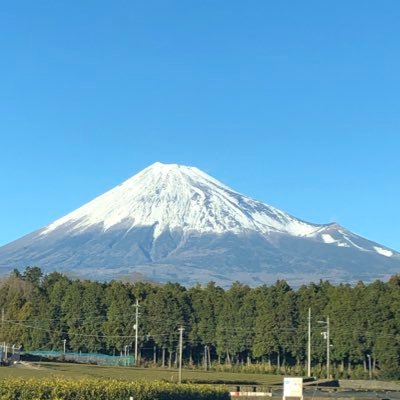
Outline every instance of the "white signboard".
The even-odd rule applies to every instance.
[[[284,398],[289,397],[293,397],[302,398],[303,396],[303,378],[284,377],[284,392],[283,396]]]

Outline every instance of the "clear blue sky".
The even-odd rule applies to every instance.
[[[400,72],[400,1],[207,1],[99,1],[16,1],[3,3],[0,18],[0,224],[0,246],[47,224],[116,185],[155,161],[178,163],[197,166],[237,190],[311,222],[324,223],[336,221],[359,234],[400,251]]]

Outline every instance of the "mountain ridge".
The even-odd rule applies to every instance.
[[[108,191],[46,226],[0,248],[0,266],[13,268],[36,264],[46,269],[79,270],[84,276],[113,278],[120,274],[139,273],[145,275],[151,271],[149,278],[154,279],[158,274],[161,280],[180,279],[183,283],[194,280],[203,281],[202,277],[218,276],[220,283],[239,277],[246,283],[262,282],[276,276],[283,276],[300,282],[307,274],[316,277],[330,276],[332,280],[353,279],[361,273],[358,263],[363,263],[366,276],[372,278],[390,275],[400,269],[400,253],[355,234],[336,223],[316,224],[302,220],[276,208],[241,194],[196,168],[173,164],[155,163]]]

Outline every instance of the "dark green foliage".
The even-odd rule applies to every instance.
[[[105,318],[102,329],[108,340],[104,340],[105,346],[111,354],[118,354],[123,352],[124,348],[132,343],[134,332],[133,328],[135,311],[134,306],[134,299],[131,291],[129,285],[121,282],[113,281],[106,285],[103,291],[103,296],[105,300],[105,313],[103,314]]]
[[[126,283],[115,281],[104,283],[71,279],[57,272],[44,275],[38,267],[29,267],[22,273],[16,270],[0,284],[0,307],[3,311],[0,341],[28,350],[61,350],[66,339],[66,351],[99,352],[118,355],[127,351],[133,352],[135,333],[135,304],[138,299],[140,313],[138,334],[139,354],[142,363],[156,363],[171,366],[176,365],[177,359],[180,327],[184,328],[183,363],[209,367],[205,360],[234,369],[244,368],[244,364],[252,364],[248,369],[257,368],[261,365],[268,370],[304,374],[307,355],[307,328],[308,308],[312,309],[312,355],[313,375],[324,375],[327,343],[322,334],[327,326],[318,322],[330,317],[331,349],[331,369],[336,377],[368,377],[370,360],[374,377],[396,378],[400,369],[400,276],[394,276],[386,283],[379,281],[366,285],[361,282],[354,286],[346,285],[334,286],[325,281],[304,286],[295,291],[284,281],[277,281],[275,285],[252,288],[236,282],[226,291],[213,283],[188,289],[178,284],[153,285],[148,283]]]
[[[151,293],[147,299],[146,304],[148,324],[149,328],[148,336],[154,341],[157,346],[168,351],[168,365],[172,366],[172,357],[176,353],[179,338],[178,329],[182,326],[186,331],[190,331],[190,323],[191,305],[190,298],[187,291],[182,285],[169,283]]]
[[[250,321],[252,318],[252,311],[246,303],[246,298],[251,290],[248,286],[235,282],[232,286],[225,294],[222,299],[223,303],[220,315],[218,319],[216,330],[216,346],[218,354],[225,358],[226,363],[230,364],[234,361],[242,361],[241,356],[250,352],[250,345],[249,341],[252,333],[252,325]]]

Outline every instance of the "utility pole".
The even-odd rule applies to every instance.
[[[134,361],[134,365],[137,366],[138,348],[138,327],[139,311],[138,313],[139,308],[139,304],[138,299],[136,299],[135,310],[136,308],[135,317],[135,323],[134,327],[135,331],[135,346]]]
[[[309,308],[308,311],[308,340],[307,359],[307,376],[310,377],[311,377],[311,308]]]
[[[327,344],[326,349],[326,359],[327,379],[330,379],[330,322],[329,317],[328,315],[326,321],[318,321],[318,323],[327,325],[326,326],[326,331],[321,333],[322,334],[323,334],[325,339],[326,339]]]
[[[66,341],[68,340],[64,339],[63,340],[63,352],[65,355],[66,351]]]
[[[327,316],[327,354],[327,379],[330,379],[330,325],[329,316]]]
[[[1,333],[3,337],[4,334],[4,328],[5,312],[3,307],[1,310]]]
[[[184,328],[180,326],[179,331],[180,335],[179,340],[179,374],[178,383],[181,383],[182,381],[182,361],[183,343],[183,334]]]
[[[371,355],[369,354],[366,355],[368,359],[368,365],[369,375],[369,379],[372,380],[372,372],[371,359]]]

